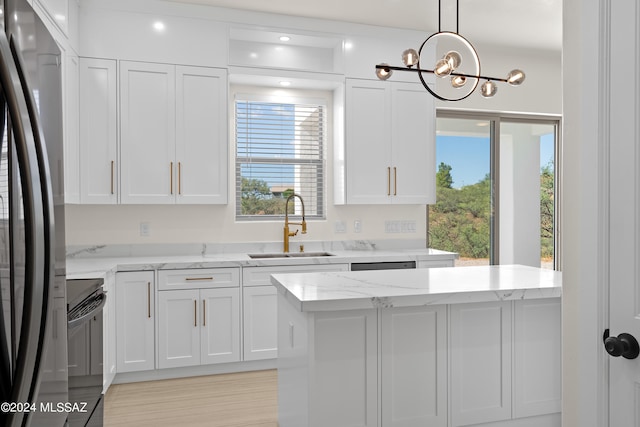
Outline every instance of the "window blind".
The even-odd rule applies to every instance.
[[[324,218],[325,212],[324,202],[325,162],[324,158],[326,106],[314,103],[282,102],[268,102],[248,100],[237,97],[235,103],[236,181],[236,218],[242,219],[283,217],[285,213],[286,198],[294,192],[302,197],[305,203],[305,213],[307,218]],[[303,209],[295,197],[295,203],[289,203],[289,215],[300,215]]]

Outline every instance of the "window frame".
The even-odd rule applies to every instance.
[[[472,120],[482,120],[490,122],[490,172],[492,185],[491,200],[493,211],[490,227],[491,237],[491,244],[490,265],[500,264],[499,234],[500,214],[499,208],[500,204],[500,161],[499,157],[500,147],[501,123],[505,122],[543,124],[555,125],[555,141],[554,154],[555,158],[554,171],[554,261],[553,270],[562,271],[561,244],[562,225],[560,220],[562,207],[560,201],[562,197],[561,191],[562,169],[562,116],[550,114],[528,114],[455,110],[436,108],[436,118]],[[426,210],[426,232],[427,246],[429,246],[429,206]]]
[[[242,204],[241,182],[242,178],[238,153],[238,136],[236,132],[237,118],[237,102],[252,102],[263,103],[317,105],[323,107],[321,137],[319,141],[318,152],[322,158],[314,159],[292,158],[290,164],[294,165],[307,165],[311,164],[318,165],[320,169],[316,191],[318,195],[315,201],[317,213],[312,214],[305,212],[305,220],[325,220],[327,213],[327,158],[328,128],[331,103],[329,97],[308,96],[306,89],[299,89],[287,90],[287,95],[264,93],[264,88],[243,87],[237,90],[232,90],[231,108],[232,112],[231,117],[232,138],[234,151],[233,167],[234,173],[234,197],[235,203],[234,216],[236,221],[243,222],[282,221],[286,214],[245,215],[241,214]],[[289,218],[299,218],[302,210],[296,207],[294,213],[288,214]],[[274,164],[279,162],[271,162],[266,158],[259,158],[257,163]],[[299,200],[295,197],[292,202],[299,206]]]

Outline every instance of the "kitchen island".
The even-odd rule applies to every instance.
[[[278,353],[279,427],[367,426],[430,426],[543,427],[560,426],[561,388],[560,318],[561,276],[559,272],[524,266],[512,265],[429,269],[272,275],[272,282],[278,289]]]

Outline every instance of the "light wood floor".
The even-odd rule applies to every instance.
[[[216,427],[277,427],[277,370],[272,370],[259,371],[188,378],[113,385],[108,390],[105,401],[105,427],[118,427],[122,426],[151,427],[201,426]]]

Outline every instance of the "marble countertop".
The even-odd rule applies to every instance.
[[[120,271],[133,271],[167,269],[211,268],[232,267],[273,266],[321,264],[335,264],[359,262],[398,261],[426,261],[449,260],[457,258],[457,254],[449,252],[424,248],[426,249],[388,250],[328,250],[331,256],[285,258],[250,258],[248,254],[261,253],[261,251],[250,251],[242,253],[205,254],[193,255],[162,255],[146,256],[134,255],[102,257],[98,256],[82,258],[71,257],[67,258],[66,267],[67,279],[104,278],[109,274]]]
[[[297,273],[272,275],[272,282],[285,297],[300,311],[320,311],[417,306],[424,305],[447,304],[562,297],[562,277],[560,272],[521,265],[501,265],[399,270],[387,270],[348,272]]]

